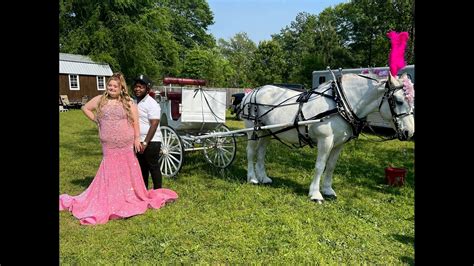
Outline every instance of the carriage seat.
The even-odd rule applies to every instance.
[[[168,92],[167,95],[168,95],[168,99],[170,103],[171,107],[171,115],[173,120],[177,120],[179,119],[181,115],[179,111],[179,105],[181,104],[182,100],[182,93],[180,92]],[[160,95],[164,97],[164,92],[160,92]]]

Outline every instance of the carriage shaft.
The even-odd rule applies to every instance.
[[[294,126],[294,122],[287,122],[289,123],[284,123],[272,125],[263,126],[254,128],[248,128],[230,131],[226,132],[212,133],[204,135],[198,136],[191,136],[192,139],[196,140],[200,139],[204,139],[214,137],[230,136],[239,133],[262,130],[278,128]],[[325,119],[315,119],[317,120],[312,120],[302,121],[297,123],[299,126],[321,122]]]

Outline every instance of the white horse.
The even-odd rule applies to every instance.
[[[336,197],[336,193],[332,187],[332,176],[337,160],[345,142],[358,135],[356,128],[352,126],[341,116],[341,112],[337,112],[337,106],[336,101],[332,96],[334,90],[342,90],[345,95],[346,102],[355,117],[364,118],[372,112],[379,111],[383,119],[390,120],[400,140],[406,140],[412,137],[414,133],[413,102],[406,97],[407,93],[400,82],[405,76],[398,80],[393,78],[380,80],[366,76],[361,76],[353,74],[344,74],[341,79],[342,86],[337,87],[330,81],[320,85],[299,110],[299,104],[296,100],[302,92],[270,85],[266,85],[255,90],[243,98],[241,105],[242,112],[241,116],[244,120],[246,128],[285,123],[294,122],[296,117],[303,121],[301,113],[305,119],[322,117],[322,121],[304,126],[295,127],[283,132],[277,132],[280,129],[259,130],[248,133],[247,155],[248,163],[247,181],[255,184],[273,182],[266,174],[264,159],[267,145],[270,140],[270,132],[277,133],[276,136],[285,143],[302,144],[299,135],[306,135],[312,144],[317,145],[318,150],[314,176],[309,189],[309,195],[311,199],[320,203],[324,200],[323,195],[330,197]],[[320,191],[320,178],[324,174],[322,191]],[[256,154],[257,160],[254,166],[254,159]],[[336,111],[331,114],[331,109]],[[386,86],[387,82],[391,86]],[[344,109],[349,113],[349,109]]]

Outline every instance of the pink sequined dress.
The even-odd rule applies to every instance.
[[[128,217],[144,213],[149,208],[159,208],[172,201],[178,198],[177,193],[169,189],[146,190],[140,168],[133,149],[134,137],[133,127],[128,123],[126,114],[121,104],[110,105],[104,105],[103,114],[99,119],[99,134],[102,145],[103,158],[95,177],[87,189],[78,196],[72,196],[65,194],[59,196],[59,210],[69,210],[83,224],[89,225],[106,223],[110,220]]]

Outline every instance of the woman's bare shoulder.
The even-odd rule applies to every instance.
[[[88,108],[86,109],[92,110],[96,108],[97,108],[98,105],[101,99],[102,95],[98,95],[94,97],[86,103],[83,107]]]
[[[88,102],[96,104],[99,102],[100,102],[101,99],[103,95],[98,95],[94,97]]]
[[[102,98],[102,96],[104,95],[98,95],[94,97],[90,100],[93,101],[91,100],[98,101]]]

